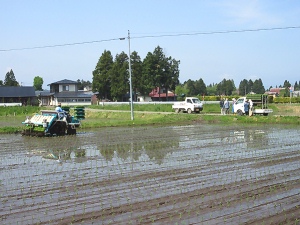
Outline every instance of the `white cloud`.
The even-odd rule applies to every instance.
[[[223,13],[227,15],[231,21],[237,24],[243,25],[247,24],[255,27],[268,26],[274,26],[279,24],[283,21],[279,17],[275,15],[275,13],[271,11],[272,7],[272,3],[269,3],[269,6],[262,4],[267,1],[251,0],[246,1],[236,0],[232,0],[230,1],[223,1],[223,3],[219,6],[222,7]]]

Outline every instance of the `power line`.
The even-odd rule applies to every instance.
[[[296,29],[300,29],[300,26],[292,26],[288,27],[284,27],[266,28],[253,29],[235,30],[220,31],[202,32],[184,33],[174,34],[170,34],[156,35],[152,35],[136,37],[131,37],[131,39],[146,38],[150,38],[165,37],[169,37],[186,36],[205,35],[221,34],[236,33],[254,32],[263,31],[268,31],[281,30]]]
[[[300,29],[300,26],[287,26],[289,27],[285,27],[263,28],[254,29],[232,30],[219,31],[201,32],[195,32],[183,33],[171,34],[151,35],[141,36],[131,37],[131,39],[155,38],[170,37],[190,36],[203,35],[223,34],[236,33],[254,32],[265,31],[283,30],[294,29]],[[126,38],[124,37],[120,38],[116,38],[100,40],[92,41],[86,41],[82,42],[70,43],[51,45],[48,45],[32,47],[15,48],[7,49],[0,49],[0,52],[18,51],[27,50],[41,49],[48,48],[62,47],[69,46],[80,45],[97,43],[113,41],[119,40],[123,40]]]
[[[11,51],[31,50],[35,49],[52,48],[58,47],[71,46],[77,45],[90,44],[94,43],[107,42],[111,41],[120,40],[120,38],[115,38],[111,39],[102,40],[90,41],[81,42],[71,43],[60,44],[52,45],[47,45],[43,46],[29,47],[18,48],[6,49],[0,49],[0,51],[4,52]]]

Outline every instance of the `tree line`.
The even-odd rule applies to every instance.
[[[179,83],[179,67],[180,61],[171,57],[167,57],[160,46],[157,46],[153,52],[148,52],[143,61],[135,50],[130,56],[131,68],[131,78],[133,93],[144,96],[149,94],[151,90],[157,87],[166,89],[166,94],[170,90],[175,90],[175,88]],[[93,73],[92,90],[98,93],[100,99],[108,99],[116,101],[123,101],[125,93],[128,94],[129,86],[129,58],[127,54],[123,52],[116,55],[114,59],[110,51],[109,50],[105,50],[100,57]]]
[[[229,79],[224,79],[219,83],[215,83],[206,85],[202,78],[198,80],[188,80],[183,83],[179,83],[179,67],[180,61],[175,59],[170,56],[166,56],[161,47],[157,46],[153,52],[148,52],[143,61],[136,51],[132,52],[130,56],[131,68],[131,77],[133,93],[143,96],[148,96],[151,91],[157,87],[164,89],[167,94],[169,90],[174,91],[178,96],[191,96],[244,95],[253,92],[259,94],[263,94],[266,90],[261,79],[257,79],[253,81],[244,79],[240,82],[238,88],[236,88],[234,81]],[[122,52],[113,57],[109,50],[104,50],[97,63],[92,75],[92,82],[78,79],[77,81],[79,90],[83,90],[85,86],[91,86],[93,92],[98,94],[99,99],[107,99],[115,101],[123,101],[126,94],[129,98],[129,58],[127,54]],[[15,77],[12,68],[6,75],[4,81],[0,80],[0,85],[9,86],[20,86]],[[289,96],[289,87],[293,86],[295,91],[300,90],[300,81],[293,84],[286,80],[278,87],[286,89],[282,92],[282,96]],[[43,78],[39,76],[35,76],[33,83],[35,90],[42,90],[43,82]]]

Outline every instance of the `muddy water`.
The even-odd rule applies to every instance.
[[[241,126],[237,127],[213,125],[191,125],[183,126],[124,128],[104,128],[93,130],[80,130],[76,136],[42,138],[5,135],[0,135],[0,224],[177,224],[228,224],[259,223],[274,224],[291,222],[296,225],[300,218],[300,181],[300,156],[299,131],[298,127],[287,128],[282,126]]]

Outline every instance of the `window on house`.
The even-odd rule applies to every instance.
[[[69,85],[63,85],[63,91],[69,91]]]

